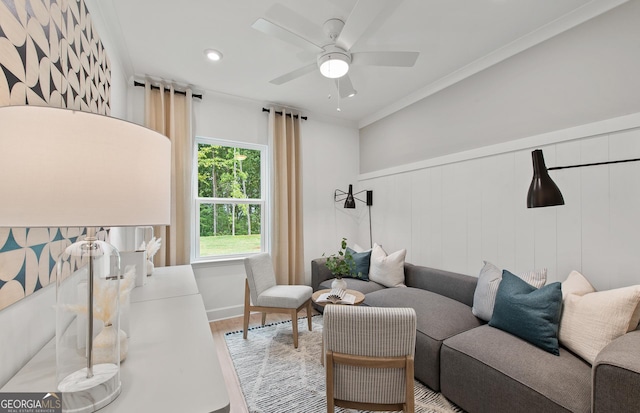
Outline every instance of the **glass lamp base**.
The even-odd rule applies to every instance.
[[[105,406],[117,398],[121,391],[121,385],[119,371],[119,367],[114,364],[98,364],[93,366],[93,377],[87,378],[87,369],[84,368],[73,373],[62,380],[58,386],[58,390],[63,393],[62,402],[63,412],[72,413],[78,413],[93,412]]]

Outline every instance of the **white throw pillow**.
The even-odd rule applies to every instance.
[[[488,261],[484,261],[484,265],[480,272],[478,281],[474,295],[472,313],[477,317],[485,321],[490,321],[493,314],[493,310],[499,285],[502,278],[502,270],[497,267]],[[540,288],[545,285],[547,276],[546,268],[538,271],[533,271],[516,274],[520,279],[537,288]]]
[[[404,263],[406,255],[406,249],[399,250],[389,255],[378,244],[374,244],[371,255],[370,269],[369,274],[369,279],[387,287],[406,287],[404,284]]]
[[[562,286],[565,297],[559,330],[559,340],[561,344],[592,364],[600,351],[612,341],[637,327],[640,319],[640,285],[633,286],[597,292],[584,292],[590,284],[580,273],[573,271]]]
[[[562,286],[563,302],[569,294],[574,294],[580,296],[582,296],[589,293],[596,292],[596,290],[586,278],[576,270],[572,271],[564,282],[562,282]]]

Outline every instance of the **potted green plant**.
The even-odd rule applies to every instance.
[[[331,287],[345,289],[347,288],[347,284],[342,278],[351,274],[351,268],[355,268],[355,263],[352,255],[347,249],[347,239],[342,237],[341,247],[337,254],[333,254],[327,257],[326,262],[327,267],[335,277],[335,279],[332,283]]]

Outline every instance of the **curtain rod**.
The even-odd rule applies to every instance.
[[[307,116],[292,115],[294,118],[299,118],[303,120],[307,120]],[[270,109],[266,108],[262,108],[262,112],[270,112]],[[283,112],[281,111],[275,111],[276,114],[282,116]],[[286,116],[291,118],[292,114],[288,113],[287,112]]]
[[[145,86],[145,84],[140,82],[134,81],[134,86],[146,87]],[[192,94],[192,98],[195,98],[202,99],[203,94]],[[186,95],[186,92],[184,91],[175,90],[174,93],[182,95]],[[159,90],[161,88],[160,87],[155,85],[151,85],[151,89],[155,89]]]

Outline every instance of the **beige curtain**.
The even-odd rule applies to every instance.
[[[154,82],[161,89],[151,89],[151,83],[147,81],[145,85],[145,126],[157,131],[167,136],[172,141],[171,206],[171,222],[169,226],[154,227],[154,235],[162,240],[162,247],[154,257],[154,265],[159,267],[186,264],[190,263],[191,184],[193,143],[192,126],[192,91],[188,88],[185,95],[175,93],[173,86],[169,85],[165,86]]]
[[[272,107],[269,116],[270,144],[272,148],[273,164],[273,197],[274,201],[273,220],[273,237],[272,254],[278,284],[304,284],[304,256],[302,208],[302,198],[300,136],[300,120],[292,116],[288,116],[286,111],[282,109],[282,115],[276,114],[276,109]]]

